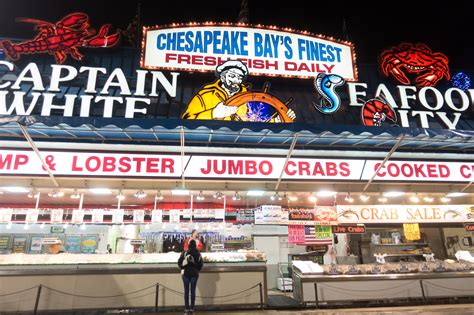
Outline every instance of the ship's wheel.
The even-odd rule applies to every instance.
[[[287,115],[288,105],[294,100],[291,98],[284,102],[283,102],[276,97],[268,93],[270,87],[270,83],[265,83],[263,91],[259,92],[247,92],[239,93],[228,99],[224,104],[228,106],[241,106],[245,105],[245,110],[239,110],[232,116],[232,120],[260,122],[271,122],[274,118],[279,117],[282,123],[290,123],[294,120]]]

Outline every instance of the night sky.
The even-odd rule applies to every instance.
[[[355,44],[358,62],[363,63],[375,63],[379,54],[385,49],[403,42],[426,43],[435,52],[441,52],[447,55],[450,60],[450,68],[460,70],[474,70],[472,59],[474,57],[472,4],[468,1],[454,1],[446,2],[441,6],[432,1],[379,1],[370,3],[366,1],[308,1],[292,0],[282,4],[276,1],[248,0],[250,24],[260,24],[294,28],[344,39],[343,20],[346,20],[348,39]],[[90,22],[96,28],[105,23],[112,23],[114,27],[125,29],[137,12],[138,0],[128,1],[72,0],[65,1],[53,0],[0,0],[0,37],[21,38],[32,38],[35,34],[32,24],[16,22],[15,18],[19,17],[34,18],[54,22],[75,11],[86,12],[90,17]],[[237,22],[242,0],[204,1],[164,1],[140,0],[140,16],[142,25],[161,25],[176,22],[187,22],[222,21]],[[309,8],[310,3],[318,8],[314,9]]]

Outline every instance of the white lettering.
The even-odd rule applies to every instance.
[[[15,66],[11,63],[6,61],[0,61],[0,65],[2,65],[6,66],[9,70],[9,71],[13,71],[14,67]],[[11,82],[6,82],[0,85],[0,89],[6,88],[11,85]]]
[[[349,98],[350,96],[350,101],[349,106],[363,106],[364,102],[359,102],[358,100],[358,96],[364,97],[365,99],[366,95],[366,91],[357,91],[358,86],[359,87],[364,87],[362,88],[367,89],[367,84],[365,83],[357,83],[349,82],[347,83]]]
[[[97,96],[95,99],[96,102],[104,101],[104,106],[103,117],[110,118],[112,117],[113,111],[113,107],[115,102],[117,102],[121,104],[123,103],[123,98],[121,97],[113,97]]]
[[[445,98],[446,102],[451,109],[461,112],[467,110],[469,107],[469,99],[466,93],[460,89],[456,88],[449,88],[445,93]],[[463,105],[459,108],[456,107],[454,103],[452,97],[452,93],[454,92],[458,93],[461,99],[461,103]]]
[[[38,100],[41,95],[41,93],[34,92],[30,94],[33,96],[33,97],[27,110],[25,112],[25,105],[24,100],[25,92],[13,92],[14,98],[9,109],[7,109],[6,101],[6,97],[9,91],[0,91],[0,115],[30,115],[36,105]]]
[[[395,101],[395,100],[392,95],[388,89],[384,84],[380,84],[377,89],[375,93],[375,97],[382,95],[382,98],[393,108],[398,108],[398,106]]]
[[[179,74],[179,73],[175,72],[171,72],[172,78],[172,83],[168,81],[162,72],[151,71],[152,75],[152,90],[149,96],[158,96],[157,91],[157,81],[161,83],[161,84],[165,90],[170,96],[171,97],[176,97],[177,83],[177,78]]]
[[[90,67],[88,67],[82,66],[79,71],[80,73],[84,72],[88,72],[88,77],[86,89],[84,92],[87,93],[97,93],[96,88],[97,76],[98,72],[100,72],[104,74],[106,74],[106,68]]]
[[[33,90],[38,91],[44,91],[44,88],[42,80],[41,75],[37,66],[35,63],[29,63],[22,71],[19,76],[15,82],[12,86],[12,89],[21,89],[20,84],[24,82],[32,82],[33,84]],[[30,74],[30,76],[26,75]]]
[[[412,111],[412,115],[413,117],[420,116],[420,121],[422,129],[423,128],[429,128],[428,116],[433,117],[434,117],[434,113],[433,112],[421,111]]]
[[[399,108],[406,109],[411,109],[410,105],[408,103],[408,99],[411,99],[416,100],[416,95],[409,95],[408,96],[407,91],[410,90],[416,93],[416,87],[410,86],[397,86],[397,87],[399,94],[401,103],[401,107]]]
[[[63,65],[52,65],[52,71],[50,83],[50,88],[49,86],[48,91],[56,92],[60,91],[59,87],[59,83],[62,82],[70,81],[76,77],[78,72],[77,73],[77,69],[71,66]],[[63,77],[61,77],[61,73],[63,69],[67,70],[67,74]]]
[[[43,116],[50,116],[51,114],[51,109],[60,109],[64,111],[64,116],[67,117],[72,117],[74,108],[74,103],[77,96],[78,95],[67,94],[63,97],[65,97],[65,105],[56,105],[52,103],[54,98],[56,94],[50,93],[43,93],[43,102],[41,114]]]
[[[457,125],[461,116],[461,113],[453,113],[454,118],[452,122],[447,116],[447,113],[443,112],[437,112],[436,114],[448,128],[449,129],[456,129],[456,125]]]
[[[134,118],[134,113],[139,113],[146,114],[148,109],[144,108],[139,109],[135,108],[135,106],[136,102],[140,102],[144,103],[148,105],[151,103],[151,99],[145,99],[139,98],[127,97],[126,100],[126,107],[125,118]]]
[[[130,89],[128,85],[128,83],[125,76],[123,72],[120,68],[116,68],[111,74],[104,85],[103,89],[101,90],[100,94],[110,94],[108,90],[109,90],[111,86],[115,86],[120,88],[120,94],[123,95],[131,95]],[[114,79],[118,80],[114,82]]]
[[[444,102],[443,101],[443,97],[441,93],[436,89],[432,87],[423,87],[419,92],[418,97],[420,102],[426,109],[434,111],[439,110],[442,108]],[[433,92],[436,100],[436,104],[433,108],[430,104],[429,105],[426,96],[426,92],[429,91]]]

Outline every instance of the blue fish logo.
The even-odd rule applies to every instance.
[[[322,97],[320,104],[313,102],[313,106],[319,111],[324,114],[331,114],[335,112],[339,109],[341,102],[339,95],[335,91],[336,87],[343,85],[345,81],[341,76],[334,74],[328,74],[328,75],[319,73],[314,82],[314,86],[316,90]]]

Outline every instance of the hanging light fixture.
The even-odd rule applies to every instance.
[[[442,197],[441,196],[440,201],[442,201],[443,203],[447,203],[451,201],[451,198],[450,198],[446,195]]]
[[[343,199],[347,202],[352,203],[354,202],[354,198],[350,196],[352,195],[350,193],[349,191],[346,195],[345,199]]]
[[[415,195],[410,196],[410,201],[416,203],[418,203],[420,201],[420,197],[419,199],[417,192]]]
[[[240,194],[236,191],[233,197],[231,198],[235,201],[241,200],[241,198]]]
[[[278,200],[281,201],[282,199],[282,198],[277,191],[275,194],[270,197],[272,201]]]
[[[292,194],[288,197],[288,200],[293,202],[298,200],[298,198],[296,194],[294,193]]]
[[[317,197],[313,194],[311,194],[308,198],[309,201],[312,202],[316,202],[317,201]]]
[[[382,197],[381,195],[378,199],[378,201],[384,203],[388,201],[388,198],[382,195]]]
[[[370,198],[370,196],[368,194],[364,193],[360,195],[360,199],[365,202],[366,200],[367,202]]]
[[[214,193],[213,198],[218,199],[222,199],[224,197],[223,193],[218,191],[219,192]]]
[[[204,200],[205,198],[204,193],[203,195],[202,189],[197,196],[196,199],[200,201]]]
[[[80,195],[78,191],[77,190],[76,188],[74,191],[70,196],[71,199],[79,199],[80,197]]]
[[[36,189],[32,189],[32,191],[27,194],[28,198],[37,198],[39,193],[38,192]]]
[[[64,196],[64,192],[58,190],[54,190],[50,192],[49,191],[48,196],[55,198],[59,198]]]
[[[148,195],[142,190],[138,190],[134,195],[136,198],[141,199],[145,198]]]
[[[430,196],[424,196],[423,199],[425,202],[433,202],[434,200],[434,198]]]
[[[125,199],[125,195],[123,194],[122,190],[119,190],[118,195],[117,193],[116,198],[120,200],[124,200]]]
[[[155,196],[155,200],[163,200],[164,198],[164,197],[161,192],[162,191],[158,190]]]

